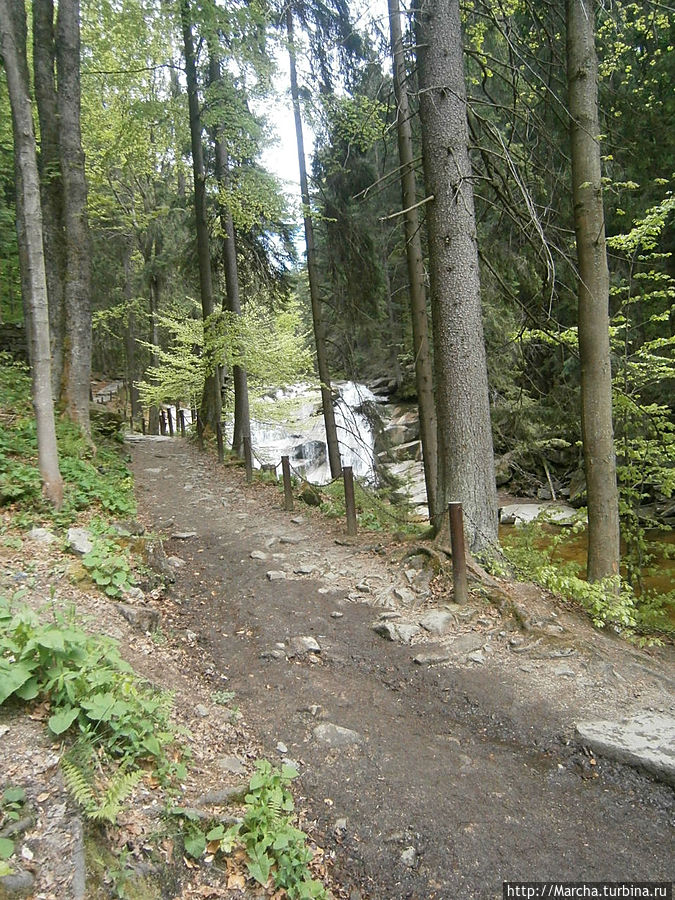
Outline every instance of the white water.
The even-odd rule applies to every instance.
[[[288,454],[292,468],[309,481],[318,484],[325,484],[331,480],[324,423],[321,407],[320,391],[307,384],[297,384],[274,392],[262,401],[273,411],[275,404],[290,400],[295,401],[294,408],[288,420],[283,423],[263,420],[262,416],[251,421],[251,437],[255,465],[272,464],[281,472],[281,457]],[[375,395],[364,385],[349,381],[333,385],[340,395],[335,404],[335,416],[342,466],[352,466],[355,477],[368,481],[374,481],[374,432],[368,420],[358,409],[365,401],[378,401]]]

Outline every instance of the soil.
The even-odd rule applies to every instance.
[[[582,615],[536,587],[499,580],[473,581],[469,606],[452,603],[451,578],[434,550],[368,532],[348,539],[342,524],[299,502],[287,513],[279,487],[257,481],[248,486],[241,468],[223,466],[182,439],[147,438],[129,443],[141,523],[160,536],[173,582],[165,591],[147,586],[142,603],[160,614],[160,628],[152,635],[137,632],[102,596],[71,584],[60,550],[41,547],[31,562],[29,599],[44,602],[56,580],[59,604],[75,598],[93,626],[120,639],[131,664],[148,679],[175,691],[177,719],[190,729],[194,757],[182,802],[196,806],[209,791],[238,781],[228,768],[234,756],[250,774],[256,757],[294,761],[301,774],[294,791],[302,822],[315,847],[315,867],[338,897],[353,900],[465,900],[502,897],[502,881],[666,881],[672,877],[674,806],[672,789],[635,770],[593,756],[575,737],[575,721],[652,710],[672,712],[675,662],[671,646],[642,652],[615,635],[595,631]],[[84,852],[81,823],[59,780],[55,745],[44,738],[38,710],[32,719],[3,708],[0,712],[0,783],[28,783],[35,822],[26,833],[22,865],[33,872],[35,898],[104,897],[76,885]],[[228,861],[227,867],[208,861],[188,871],[170,836],[163,843],[167,873],[161,897],[255,897],[263,892],[243,880],[241,859]],[[116,849],[144,869],[144,844],[157,825],[159,798],[147,784],[115,833]],[[1,559],[4,587],[25,579],[25,556],[4,549]],[[434,636],[419,627],[418,620],[434,609],[449,612],[444,633]],[[376,620],[400,637],[389,642],[371,628]],[[63,837],[62,860],[48,837]],[[228,706],[217,702],[224,690],[236,694]]]

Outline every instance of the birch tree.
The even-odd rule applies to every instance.
[[[63,483],[59,468],[51,387],[48,304],[43,245],[39,178],[29,90],[28,69],[26,59],[26,20],[23,0],[0,0],[0,48],[7,77],[12,115],[15,159],[17,206],[17,227],[25,316],[27,321],[32,378],[32,394],[37,426],[38,460],[45,496],[58,510],[63,502]]]

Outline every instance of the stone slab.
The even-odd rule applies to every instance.
[[[664,782],[675,785],[675,717],[660,713],[643,713],[632,717],[619,720],[594,720],[577,723],[576,729],[583,743],[601,755],[643,769]]]

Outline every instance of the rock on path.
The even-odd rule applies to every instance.
[[[675,785],[675,718],[666,714],[654,713],[646,713],[618,721],[600,720],[581,722],[576,725],[577,731],[583,742],[596,752],[617,761],[639,767],[655,775],[662,780]]]

